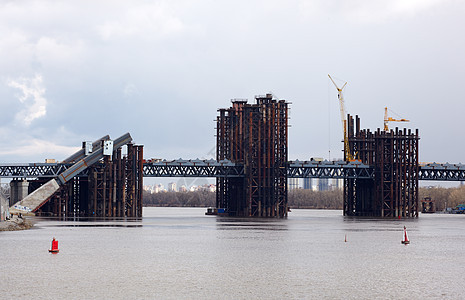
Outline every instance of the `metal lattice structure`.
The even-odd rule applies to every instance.
[[[419,142],[418,129],[414,134],[409,130],[403,130],[377,131],[373,133],[366,129],[360,130],[360,119],[356,115],[355,126],[353,118],[348,115],[349,150],[358,161],[374,168],[374,179],[346,178],[344,186],[344,215],[392,217],[418,217],[418,182],[419,178],[418,147]]]
[[[61,173],[69,168],[72,164],[52,163],[4,163],[0,165],[0,178],[31,178],[44,177],[55,178]]]
[[[143,177],[208,177],[212,178],[221,177],[244,177],[244,166],[227,160],[222,161],[210,160],[169,160],[171,161],[149,162],[143,163]],[[338,161],[325,161],[321,162],[309,161],[297,161],[288,161],[288,178],[363,178],[365,179],[374,178],[374,168],[356,161],[351,163],[342,160]],[[41,163],[17,164],[4,164],[0,165],[0,178],[55,178],[64,170],[68,169],[71,165],[59,163]],[[465,181],[465,164],[449,164],[429,163],[418,166],[418,179],[432,181]],[[87,177],[89,170],[85,170],[76,177]]]
[[[419,166],[418,173],[418,179],[421,180],[447,181],[465,181],[465,164],[451,164],[447,163],[445,164],[429,163],[425,164]]]
[[[248,104],[246,100],[233,100],[230,109],[220,109],[217,119],[217,161],[227,160],[244,165],[244,178],[224,177],[217,177],[217,208],[224,208],[231,216],[283,217],[287,215],[287,162],[288,104],[283,100],[274,100],[271,94],[264,96],[256,96],[256,104]]]
[[[349,162],[340,160],[338,161],[324,161],[320,162],[312,161],[289,161],[287,178],[327,178],[342,179],[346,178],[359,179],[374,179],[374,168],[359,162]]]
[[[244,166],[241,164],[236,164],[227,160],[217,162],[219,161],[213,160],[177,160],[153,162],[144,163],[143,168],[143,176],[146,177],[222,177],[244,177]]]
[[[111,156],[106,156],[101,160],[96,163],[89,166],[85,175],[75,177],[60,188],[36,213],[40,215],[51,215],[65,218],[70,217],[95,217],[99,218],[114,217],[142,217],[142,187],[143,174],[142,170],[143,160],[143,146],[127,144],[127,155],[123,157],[121,153],[121,148],[115,149]],[[47,181],[47,177],[42,177],[37,180],[31,181],[31,191]]]

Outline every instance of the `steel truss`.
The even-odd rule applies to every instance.
[[[51,215],[65,218],[74,217],[94,217],[98,218],[117,217],[134,217],[138,218],[142,216],[142,188],[143,174],[142,170],[143,158],[143,146],[127,144],[127,156],[122,157],[121,152],[121,148],[115,149],[112,156],[108,156],[89,167],[87,176],[77,176],[62,186],[58,192],[37,211],[38,215]],[[49,180],[46,177],[31,181],[32,190]]]
[[[288,178],[330,178],[341,179],[345,178],[362,179],[374,179],[374,169],[371,167],[363,164],[355,163],[348,163],[344,161],[335,161],[331,162],[325,161],[321,163],[317,163],[313,161],[290,161],[288,169]]]
[[[143,176],[146,177],[244,177],[244,168],[242,164],[236,164],[229,161],[222,161],[218,162],[214,160],[176,160],[172,161],[167,161],[151,163],[143,163]]]
[[[418,182],[419,178],[418,147],[419,142],[418,129],[415,133],[405,130],[378,131],[374,133],[360,129],[360,119],[356,116],[356,124],[349,114],[348,119],[349,145],[351,154],[362,163],[374,167],[374,180],[346,178],[344,186],[344,215],[395,217],[401,216],[408,217],[418,217]]]
[[[287,156],[288,104],[283,100],[274,100],[271,95],[256,96],[256,104],[247,104],[247,100],[233,100],[230,109],[220,109],[217,118],[217,160],[228,160],[244,166],[244,178],[217,177],[217,207],[224,208],[231,216],[282,217],[287,216]]]
[[[239,164],[226,160],[218,162],[214,160],[175,160],[152,163],[143,162],[143,177],[244,177],[244,168],[243,164]],[[344,161],[336,161],[317,163],[314,161],[289,161],[287,178],[329,178],[342,179],[340,178],[367,179],[374,178],[374,168],[357,162],[351,163]],[[54,178],[63,171],[69,168],[72,164],[64,164],[56,163],[49,166],[43,166],[51,164],[6,164],[0,165],[0,178]],[[432,181],[465,181],[465,165],[461,164],[435,164],[430,164],[420,165],[418,169],[418,179]],[[86,170],[78,175],[78,177],[87,177],[90,171]]]
[[[461,164],[427,164],[425,165],[421,165],[418,170],[418,174],[419,180],[426,180],[449,181],[465,181],[465,165]]]
[[[4,164],[0,165],[0,178],[26,178],[49,177],[57,177],[61,173],[71,167],[71,164],[51,163],[37,163],[19,164],[13,163],[15,164]]]

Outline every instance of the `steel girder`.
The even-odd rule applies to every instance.
[[[330,178],[341,179],[345,178],[362,179],[374,179],[374,169],[370,167],[363,168],[355,167],[339,167],[317,166],[303,166],[299,167],[288,167],[288,178]]]
[[[217,163],[216,161],[206,160],[203,165],[191,160],[192,161],[176,161],[156,163],[144,163],[143,168],[143,177],[244,177],[244,172],[243,165],[224,161]],[[287,176],[289,178],[359,178],[366,179],[373,178],[374,171],[372,167],[358,164],[343,164],[346,162],[314,163],[290,161]],[[35,178],[40,177],[53,178],[69,168],[72,164],[50,163],[29,163],[23,164],[17,163],[0,165],[0,178]],[[419,166],[418,176],[419,180],[438,181],[465,181],[465,165],[456,164],[429,164]],[[79,176],[87,176],[87,170],[80,173]]]
[[[0,178],[26,178],[49,177],[57,177],[61,173],[68,169],[73,164],[47,163],[30,163],[28,164],[4,164],[0,165]]]
[[[448,169],[431,169],[427,168],[419,167],[419,180],[443,181],[465,181],[465,169],[458,169],[454,170]]]
[[[204,160],[205,161],[190,161],[177,160],[168,162],[146,163],[143,164],[143,176],[146,177],[218,177],[244,177],[244,166],[240,164],[237,165],[229,161],[220,161],[220,162]]]

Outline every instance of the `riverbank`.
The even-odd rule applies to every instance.
[[[1,222],[0,223],[0,231],[10,231],[25,230],[29,229],[33,227],[33,223],[25,218],[20,218],[17,216],[13,216],[13,218],[12,219]]]

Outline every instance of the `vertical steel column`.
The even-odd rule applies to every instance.
[[[144,163],[143,154],[143,146],[141,145],[137,145],[136,147],[137,159],[136,180],[137,184],[136,186],[137,190],[136,197],[137,206],[136,217],[140,218],[142,215],[143,193],[143,161]]]
[[[379,129],[373,134],[368,130],[361,130],[359,118],[357,116],[355,132],[353,118],[349,115],[347,119],[348,126],[347,130],[349,137],[349,148],[355,158],[361,162],[375,168],[375,180],[357,179],[345,179],[344,190],[344,215],[394,217],[402,216],[407,217],[418,217],[418,129],[414,135],[409,131],[396,129],[385,132]]]
[[[220,109],[217,118],[217,160],[225,159],[244,164],[245,178],[217,178],[217,208],[226,207],[230,215],[237,216],[270,217],[283,217],[287,215],[287,160],[288,106],[284,100],[277,101],[272,99],[272,94],[261,97],[256,97],[256,104],[248,104],[243,100],[233,100],[231,109]]]
[[[216,151],[216,157],[217,161],[220,161],[226,159],[226,149],[227,139],[226,134],[227,118],[225,109],[219,109],[220,114],[217,118],[217,131],[216,138],[217,136]],[[227,206],[226,200],[227,194],[227,179],[224,177],[217,177],[216,180],[217,187],[216,196],[216,208],[226,208]]]
[[[120,148],[116,150],[116,179],[117,177],[116,184],[116,192],[117,212],[116,216],[119,217],[124,217],[125,215],[124,202],[123,202],[125,198],[125,183],[124,170],[123,166],[124,166],[122,155],[121,148]]]
[[[136,214],[136,185],[135,172],[136,162],[134,144],[128,144],[127,147],[126,175],[126,211],[128,217],[134,217]]]

